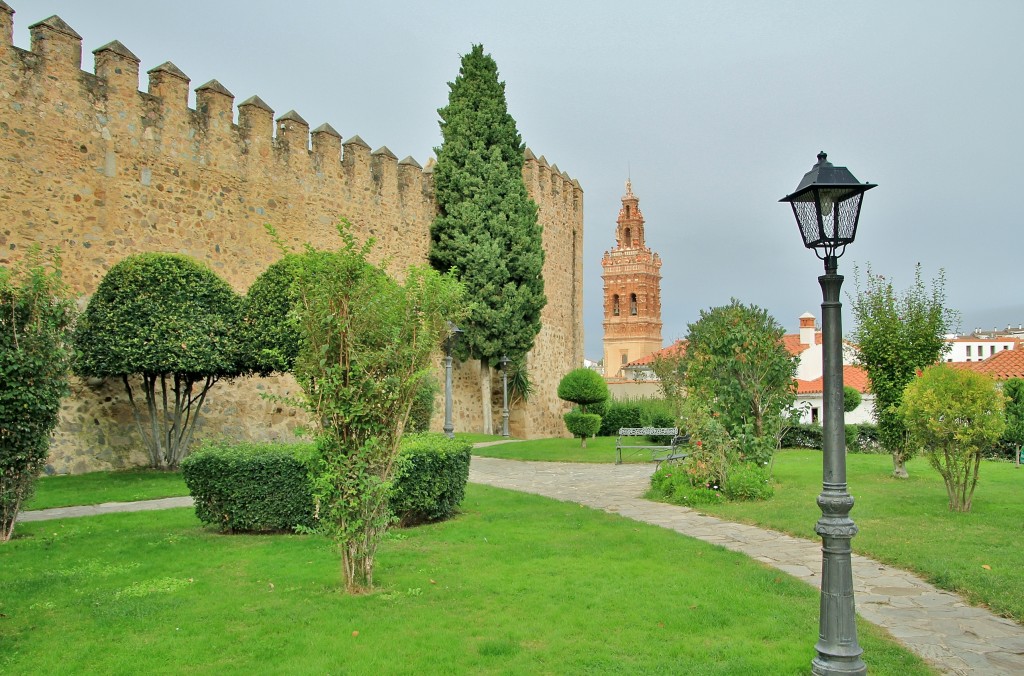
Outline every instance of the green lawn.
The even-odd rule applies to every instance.
[[[100,472],[78,475],[66,475],[43,477],[36,482],[36,494],[23,509],[31,510],[78,505],[90,505],[108,502],[123,502],[190,495],[179,472],[170,472],[154,470],[133,470],[131,471]]]
[[[507,459],[534,461],[599,463],[614,463],[616,437],[598,437],[587,439],[587,448],[581,448],[580,438],[558,438],[531,440],[473,449],[474,455]],[[650,462],[651,451],[626,451],[623,458],[624,462]]]
[[[224,536],[202,528],[189,509],[111,515],[18,525],[16,539],[0,547],[0,673],[239,673],[711,674],[808,673],[817,631],[818,595],[811,587],[745,557],[668,531],[572,504],[470,484],[462,514],[452,521],[398,532],[383,544],[377,562],[377,594],[352,598],[339,592],[339,560],[331,545],[316,536]],[[859,634],[872,674],[930,674],[921,662],[864,622]]]
[[[970,514],[949,513],[942,477],[921,457],[908,464],[909,480],[891,479],[891,459],[886,455],[849,454],[847,459],[849,489],[856,502],[851,515],[861,531],[852,541],[854,551],[919,574],[937,586],[960,593],[976,604],[982,604],[1021,623],[1024,619],[1024,505],[1024,471],[1007,462],[984,461]],[[736,503],[701,507],[701,511],[731,520],[756,524],[817,540],[813,527],[821,514],[814,500],[821,490],[822,456],[817,451],[789,450],[778,453],[775,460],[776,497],[764,502]]]

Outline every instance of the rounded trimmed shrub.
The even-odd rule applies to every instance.
[[[598,414],[584,413],[574,409],[563,416],[567,429],[575,437],[579,437],[585,440],[586,438],[595,436],[600,429],[601,425],[601,418]]]
[[[583,412],[589,412],[588,406],[601,403],[610,398],[607,384],[602,376],[592,369],[584,368],[579,368],[571,371],[564,376],[558,385],[557,394],[560,399],[571,402],[580,406]]]
[[[180,467],[186,484],[195,501],[196,516],[204,523],[215,526],[223,532],[259,532],[290,531],[297,527],[312,528],[316,523],[313,500],[309,484],[307,458],[311,452],[312,444],[230,443],[215,442],[204,445],[182,460]]]
[[[443,434],[433,433],[407,435],[402,441],[389,502],[392,510],[402,526],[447,519],[454,515],[465,494],[472,447],[468,441],[449,438]]]

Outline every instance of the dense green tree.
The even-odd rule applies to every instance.
[[[688,397],[699,397],[737,442],[745,459],[763,464],[769,461],[780,441],[785,419],[784,412],[790,409],[795,399],[794,383],[796,363],[783,345],[784,330],[767,311],[755,305],[745,305],[733,298],[729,304],[701,312],[698,321],[688,326],[688,342],[681,368],[685,372]]]
[[[49,451],[50,435],[58,423],[61,399],[67,394],[71,351],[71,324],[75,315],[73,302],[60,274],[60,258],[55,254],[46,258],[37,248],[27,254],[24,262],[11,268],[0,266],[0,413],[0,543],[11,539],[18,511],[33,492],[35,481],[45,466]]]
[[[432,175],[439,214],[431,225],[430,264],[441,273],[453,268],[476,306],[461,328],[466,332],[458,348],[461,356],[481,360],[480,385],[485,433],[493,432],[491,367],[505,354],[521,365],[540,328],[541,311],[546,303],[542,274],[544,254],[536,204],[528,197],[522,177],[524,145],[506,105],[505,84],[498,79],[497,64],[476,44],[462,59],[459,74],[450,87],[448,106],[439,109],[442,145],[435,149],[438,159]]]
[[[844,385],[844,412],[849,413],[855,410],[862,403],[862,395],[858,390],[848,385]]]
[[[1015,378],[1005,381],[1002,391],[1005,397],[1005,415],[1006,425],[1002,439],[1003,443],[1013,449],[1015,463],[1019,464],[1020,460],[1021,447],[1024,446],[1024,379]]]
[[[314,497],[321,522],[339,544],[346,590],[355,593],[371,589],[376,548],[393,519],[387,504],[401,441],[416,398],[430,372],[431,360],[449,331],[449,321],[462,321],[464,288],[453,276],[424,267],[409,268],[401,285],[389,277],[383,269],[368,262],[369,245],[357,246],[349,231],[342,229],[343,247],[337,251],[308,251],[297,259],[296,280],[299,302],[296,310],[299,347],[294,373],[304,392],[303,402],[317,426],[312,472]]]
[[[242,338],[252,359],[251,370],[263,375],[279,372],[291,372],[299,349],[299,332],[291,314],[299,298],[298,291],[294,282],[300,263],[301,254],[287,253],[258,276],[252,284],[243,300],[242,309],[243,320],[241,326]],[[276,234],[271,229],[271,234],[276,238]]]
[[[930,463],[942,476],[947,490],[950,511],[969,512],[979,473],[982,452],[996,443],[1005,429],[1003,397],[990,377],[972,371],[950,368],[942,363],[927,368],[905,388],[898,413],[906,427],[908,445],[925,453]]]
[[[595,436],[600,429],[601,421],[601,414],[591,411],[596,408],[604,409],[603,405],[609,398],[608,386],[603,377],[594,370],[586,368],[579,368],[571,371],[564,376],[559,383],[557,393],[560,399],[579,405],[579,411],[572,411],[564,416],[567,428],[573,435],[581,437],[581,447],[586,448],[586,436]]]
[[[894,477],[907,478],[906,461],[912,457],[916,449],[907,443],[906,428],[899,413],[903,391],[919,371],[937,362],[948,347],[943,338],[957,322],[956,313],[944,308],[944,274],[941,270],[929,294],[921,277],[921,266],[916,265],[914,284],[902,294],[897,293],[890,281],[868,268],[863,286],[858,271],[856,275],[856,291],[851,305],[856,325],[849,338],[857,345],[858,362],[867,372],[875,399],[874,411],[881,443],[892,456]]]
[[[686,343],[678,340],[672,347],[657,354],[651,363],[651,367],[658,380],[660,388],[666,400],[671,406],[674,414],[677,419],[682,415],[683,403],[686,393],[685,371],[683,358],[686,348]]]
[[[111,268],[103,278],[76,327],[74,371],[82,377],[119,378],[124,384],[140,435],[155,468],[175,469],[188,450],[206,397],[217,381],[245,374],[249,363],[239,329],[241,298],[214,272],[189,256],[164,253],[142,253],[125,258]],[[142,404],[136,398],[132,380],[140,376],[144,395]]]

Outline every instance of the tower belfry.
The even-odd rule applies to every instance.
[[[622,376],[622,367],[630,362],[662,349],[660,284],[662,259],[645,244],[644,221],[638,198],[632,192],[631,180],[627,180],[616,229],[616,246],[604,254],[602,261],[604,288],[604,376],[611,378]]]

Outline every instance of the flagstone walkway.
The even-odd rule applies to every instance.
[[[742,553],[818,587],[821,559],[820,542],[802,539],[772,531],[710,517],[692,509],[649,501],[641,497],[647,489],[653,466],[634,464],[620,465],[513,461],[473,456],[470,472],[470,482],[542,495],[591,507],[662,527]],[[970,607],[958,595],[938,589],[910,573],[854,554],[853,567],[857,612],[865,619],[888,630],[896,639],[944,673],[952,674],[1024,674],[1024,627],[980,608]],[[29,511],[18,516],[21,522],[121,512],[192,506],[191,497]]]

